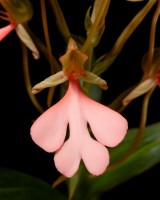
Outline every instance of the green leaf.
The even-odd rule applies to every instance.
[[[113,148],[110,148],[109,153],[110,151],[110,157],[111,161],[110,162],[111,164],[115,162],[117,160],[128,151],[128,150],[131,146],[136,137],[138,130],[138,128],[131,128],[133,129],[129,129],[126,136],[122,142],[117,146]],[[139,148],[140,148],[145,145],[147,145],[149,143],[153,142],[158,139],[160,138],[160,123],[156,123],[146,127],[140,143],[138,147]]]
[[[157,142],[152,143],[137,151],[131,156],[121,164],[114,169],[109,171],[105,174],[102,176],[95,178],[94,181],[90,180],[90,185],[88,193],[89,196],[99,195],[103,192],[107,190],[111,189],[117,185],[145,171],[160,161],[159,155],[160,153],[160,140],[156,141]]]
[[[93,196],[95,199],[104,192],[111,189],[119,184],[120,184],[128,180],[133,177],[142,173],[150,168],[159,162],[160,162],[160,127],[160,123],[156,123],[147,127],[146,128],[140,144],[134,153],[131,155],[124,161],[112,169],[100,176],[96,177],[90,177],[86,178],[86,181],[82,183],[84,184],[79,185],[79,189],[76,193],[77,199],[84,199],[82,200],[92,199]],[[134,128],[134,129],[129,130],[125,139],[118,147],[112,149],[112,150],[110,154],[112,158],[112,161],[114,161],[121,157],[129,148],[134,140],[138,129]],[[77,194],[78,191],[78,196]]]
[[[75,191],[79,182],[81,174],[82,169],[81,165],[83,164],[80,164],[78,171],[74,176],[69,179],[68,179],[69,193],[69,199],[72,199]]]
[[[55,200],[53,199],[60,200],[66,200],[66,199],[58,190],[54,189],[52,189],[50,185],[47,183],[39,179],[34,177],[15,170],[3,168],[0,168],[0,199],[3,200],[51,200]]]

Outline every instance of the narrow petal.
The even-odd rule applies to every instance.
[[[119,144],[123,139],[126,133],[128,128],[128,124],[126,119],[121,115],[113,110],[105,106],[90,99],[86,96],[83,93],[81,97],[82,101],[82,104],[84,111],[85,116],[91,128],[94,135],[99,142],[107,146],[112,147],[113,147]]]
[[[66,77],[63,71],[59,71],[61,72],[57,72],[56,74],[50,76],[44,80],[37,84],[32,88],[32,93],[34,94],[38,93],[44,89],[48,87],[52,87],[55,86],[64,82],[68,79],[67,76]]]
[[[124,98],[122,102],[124,106],[125,105],[126,106],[130,101],[144,94],[152,88],[153,88],[156,83],[155,83],[154,79],[148,79],[142,82],[134,89]]]
[[[39,56],[39,52],[37,48],[33,42],[31,38],[25,29],[21,24],[19,24],[15,27],[17,28],[15,29],[17,34],[21,40],[32,52],[33,57],[36,59],[38,59],[40,55]]]
[[[66,133],[68,123],[67,119],[66,102],[66,100],[68,99],[64,98],[63,99],[49,109],[40,116],[34,123],[31,128],[31,136],[33,140],[35,143],[46,151],[49,152],[53,152],[60,148],[64,141]]]
[[[109,154],[107,148],[101,144],[91,138],[91,137],[87,136],[89,137],[85,137],[85,139],[83,143],[82,154],[82,160],[83,160],[86,167],[90,173],[97,176],[103,174],[106,169],[109,163]]]
[[[10,24],[0,29],[0,41],[1,41],[12,31],[15,27],[12,25]]]
[[[80,154],[77,142],[77,140],[72,138],[68,140],[67,140],[63,146],[57,151],[54,157],[54,159],[55,165],[58,171],[67,177],[71,177],[77,172],[80,162]]]
[[[105,90],[108,89],[107,82],[104,80],[100,78],[100,77],[93,73],[88,71],[85,71],[85,75],[84,76],[80,76],[80,80],[81,78],[82,80],[87,82],[90,83],[98,85],[99,87]]]

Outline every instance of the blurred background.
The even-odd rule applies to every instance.
[[[51,184],[60,175],[55,168],[52,154],[47,153],[34,144],[30,136],[30,128],[33,122],[40,114],[35,108],[30,100],[26,90],[22,65],[22,58],[21,45],[15,31],[14,31],[0,43],[1,94],[1,123],[0,146],[0,166],[18,170],[40,178]],[[149,37],[151,21],[154,9],[154,7],[127,42],[118,57],[112,65],[102,76],[107,82],[109,87],[108,91],[103,91],[102,96],[102,103],[106,105],[110,104],[121,92],[138,82],[141,78],[142,74],[141,64],[141,58],[148,49]],[[120,34],[136,13],[145,5],[146,1],[135,3],[128,2],[124,0],[112,0],[106,19],[106,28],[100,44],[95,50],[95,56],[97,57],[109,51]],[[114,199],[118,197],[128,200],[128,194],[132,195],[132,198],[153,196],[153,199],[159,194],[159,186],[157,183],[160,178],[160,163],[149,170],[133,178],[102,195],[102,199]],[[88,0],[84,2],[77,0],[69,0],[67,1],[59,0],[59,2],[71,32],[75,35],[86,36],[84,25],[84,20],[87,9],[93,4],[94,0]],[[57,58],[62,55],[65,51],[66,46],[56,27],[55,18],[48,4],[47,9],[48,20],[53,53]],[[42,55],[39,60],[34,60],[29,51],[29,62],[31,78],[33,85],[49,76],[49,64]],[[129,128],[139,127],[141,109],[143,96],[136,99],[123,111],[122,115],[127,118],[129,124]],[[147,121],[148,125],[160,121],[160,88],[157,87],[150,100]],[[29,23],[29,26],[36,35],[44,41],[44,37],[42,28],[40,8],[38,0],[32,1],[34,10],[34,15],[32,19]],[[36,96],[47,110],[45,99],[48,91],[46,90]],[[156,47],[160,46],[160,20],[157,27]],[[53,104],[58,101],[59,93],[59,87],[56,88]],[[63,191],[66,185],[62,184],[58,188]],[[0,19],[0,27],[4,25]]]

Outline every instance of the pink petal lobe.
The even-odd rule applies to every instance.
[[[79,149],[77,145],[77,140],[73,139],[68,139],[64,144],[56,153],[54,157],[54,159],[55,165],[58,171],[67,177],[71,177],[77,172],[80,162],[80,156]]]
[[[85,116],[92,130],[94,135],[99,142],[107,146],[112,147],[113,147],[119,144],[123,139],[126,134],[128,128],[128,124],[126,119],[121,115],[113,110],[101,104],[94,101],[83,94],[82,102],[84,110]]]
[[[2,28],[0,28],[0,41],[1,41],[12,31],[15,27],[12,25],[10,24]]]
[[[67,118],[66,104],[67,98],[64,97],[63,99],[53,106],[43,113],[33,124],[31,128],[31,133],[30,133],[32,138],[35,143],[46,151],[48,152],[52,152],[55,151],[60,148],[64,141],[66,135],[66,131],[68,123]]]
[[[96,175],[100,175],[105,172],[106,169],[109,163],[109,154],[107,148],[95,140],[94,141],[91,137],[87,136],[85,138],[82,150],[82,160],[83,160],[86,167],[91,174]]]

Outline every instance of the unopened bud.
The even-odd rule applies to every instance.
[[[1,4],[8,13],[13,20],[17,23],[24,23],[28,21],[32,18],[33,14],[33,8],[31,2],[28,0],[1,0],[0,2]]]

